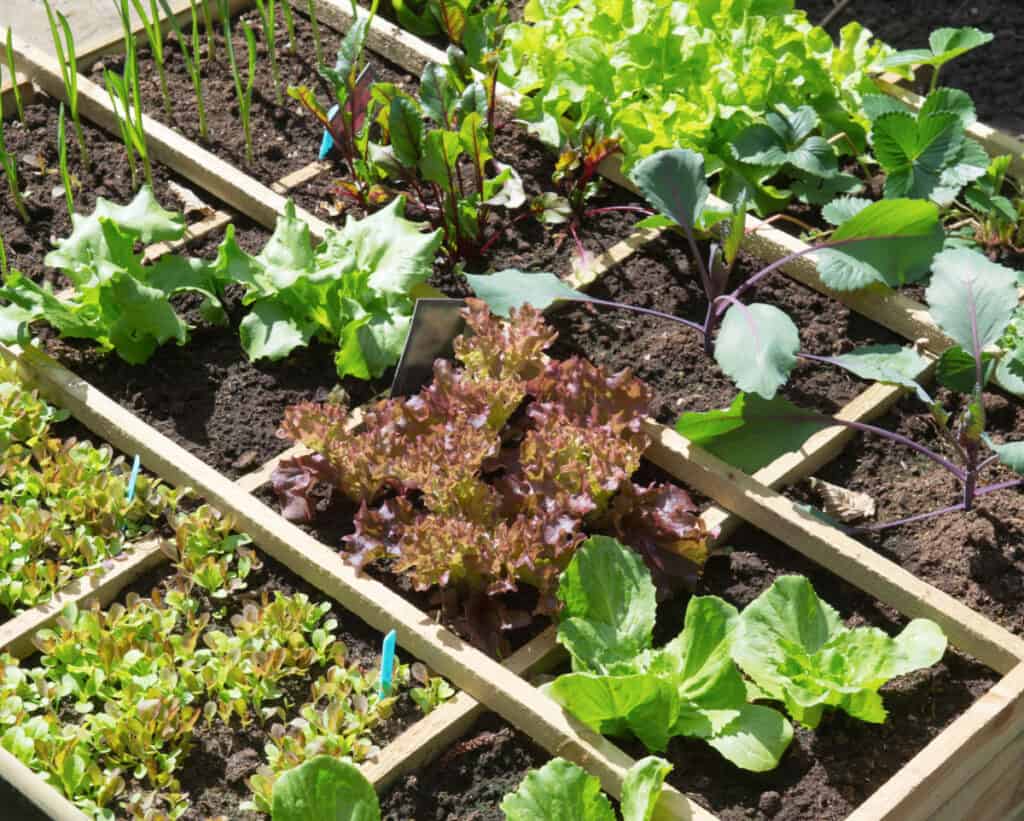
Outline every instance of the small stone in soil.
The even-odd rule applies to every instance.
[[[766,791],[760,796],[758,808],[761,812],[770,817],[775,816],[780,810],[782,806],[782,802],[780,794],[775,791]]]

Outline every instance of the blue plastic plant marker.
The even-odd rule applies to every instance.
[[[382,649],[382,655],[380,677],[380,694],[381,698],[388,697],[392,686],[396,643],[397,639],[396,631],[393,628],[384,638]]]
[[[136,485],[141,465],[139,455],[136,455],[134,458],[126,494],[127,503],[131,503],[135,499]]]
[[[334,146],[334,141],[329,131],[325,127],[319,152],[319,161],[326,160]],[[335,105],[328,111],[328,121],[333,120],[339,109],[339,105]]]

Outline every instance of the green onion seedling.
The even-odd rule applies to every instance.
[[[315,0],[307,0],[307,8],[312,30],[316,58],[318,66],[323,64],[323,54],[319,24],[316,12]]]
[[[133,149],[142,161],[146,182],[153,188],[153,178],[144,125],[144,115],[142,106],[135,41],[131,28],[128,0],[120,0],[120,11],[124,35],[125,51],[125,65],[123,77],[107,69],[104,74],[105,81],[122,137],[126,144],[126,149],[130,157]],[[137,184],[137,178],[133,174],[133,183]]]
[[[253,163],[253,148],[250,119],[250,112],[256,68],[256,51],[255,38],[251,28],[248,24],[242,23],[247,45],[247,82],[243,85],[231,37],[229,18],[225,13],[224,23],[226,42],[226,48],[235,85],[239,108],[245,139],[247,162]],[[226,7],[226,0],[222,0],[222,6]]]
[[[157,0],[150,0],[150,15],[147,16],[142,0],[130,0],[144,28],[157,69],[159,78],[164,109],[168,120],[172,119],[172,105],[168,88],[165,67],[163,34],[160,22],[160,16]]]
[[[270,61],[272,80],[278,105],[283,105],[284,99],[281,90],[276,52],[276,0],[255,0],[263,26]]]
[[[18,183],[16,158],[6,150],[5,132],[3,122],[3,114],[2,97],[0,97],[0,161],[8,182],[14,206],[20,217],[26,224],[30,221]]]
[[[56,53],[61,71],[68,103],[75,129],[83,167],[88,171],[91,165],[88,151],[86,145],[79,112],[77,59],[73,36],[66,16],[58,10],[55,15],[48,0],[43,0],[46,11]]]
[[[5,243],[1,234],[0,237],[0,278],[6,278],[8,271],[8,262]]]
[[[208,47],[208,56],[211,61],[216,61],[216,53],[215,28],[213,18],[210,9],[210,4],[211,0],[201,0],[204,23]],[[192,4],[194,9],[194,1]]]
[[[282,10],[286,28],[289,38],[289,52],[293,54],[297,53],[297,44],[295,31],[294,16],[290,0],[281,0],[282,4]]]
[[[201,139],[206,140],[208,136],[208,127],[202,86],[201,59],[201,43],[198,14],[195,0],[190,0],[192,28],[190,38],[186,38],[174,15],[168,5],[166,0],[160,0],[166,14],[175,30],[185,66],[192,83],[197,102],[199,135]],[[203,0],[204,13],[208,14],[207,0]],[[208,35],[208,39],[212,44],[212,35]]]
[[[71,177],[68,168],[67,153],[65,106],[62,102],[59,107],[58,130],[57,140],[58,146],[59,169],[69,216],[70,220],[74,215],[74,201]]]
[[[12,84],[12,91],[19,119],[23,124],[25,121],[24,107],[19,85],[17,81],[12,38],[12,29],[8,27],[6,38],[5,55],[6,61]]]

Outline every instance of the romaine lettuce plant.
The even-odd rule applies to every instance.
[[[674,640],[657,649],[652,643],[656,611],[655,588],[645,567],[633,553],[609,537],[591,537],[575,554],[559,585],[559,597],[564,605],[557,638],[569,651],[573,670],[545,686],[545,691],[592,729],[610,735],[634,735],[651,750],[663,750],[674,735],[702,738],[736,766],[753,771],[773,770],[792,738],[792,727],[777,710],[751,701],[781,701],[793,719],[809,727],[816,727],[826,706],[837,707],[862,720],[880,723],[887,717],[877,690],[890,679],[940,661],[947,643],[939,628],[928,620],[915,620],[894,640],[876,628],[846,628],[835,611],[819,599],[805,577],[783,576],[741,612],[716,596],[692,597],[688,602],[684,629]]]
[[[641,224],[668,226],[685,236],[708,303],[705,319],[700,323],[646,308],[595,299],[566,286],[548,274],[525,274],[515,271],[468,278],[476,293],[501,314],[513,305],[529,304],[542,309],[556,301],[577,301],[636,312],[683,324],[703,337],[705,351],[741,389],[771,400],[800,358],[816,358],[799,350],[799,332],[792,320],[777,307],[763,303],[744,304],[740,297],[758,282],[802,256],[815,255],[823,281],[837,290],[855,290],[877,282],[894,286],[921,278],[928,270],[933,257],[942,247],[943,235],[934,203],[901,199],[868,204],[839,227],[829,239],[771,263],[729,289],[744,237],[745,203],[741,199],[730,212],[718,212],[706,206],[710,191],[705,178],[705,165],[700,155],[688,149],[662,151],[636,164],[631,178],[659,214]],[[713,243],[707,263],[697,241],[699,234],[724,221],[727,230],[721,246]]]
[[[64,336],[91,339],[133,365],[147,361],[161,344],[173,339],[181,346],[188,342],[189,326],[177,313],[169,298],[187,290],[204,297],[200,309],[207,322],[227,322],[222,300],[229,284],[244,285],[243,304],[250,307],[239,328],[242,346],[250,359],[281,359],[315,337],[338,346],[336,361],[339,376],[376,377],[399,359],[410,321],[416,290],[426,282],[441,241],[440,232],[424,233],[421,225],[403,218],[403,198],[361,221],[349,219],[343,228],[331,229],[322,244],[313,245],[308,226],[296,216],[294,205],[289,202],[264,250],[254,257],[241,250],[234,238],[234,227],[229,225],[214,262],[168,254],[144,266],[142,246],[154,242],[180,240],[184,231],[182,217],[162,209],[145,186],[128,206],[117,206],[101,198],[92,216],[74,215],[72,234],[47,255],[46,262],[64,273],[75,288],[66,298],[14,271],[7,277],[0,296],[12,304],[0,307],[0,339],[27,342],[31,323],[44,320]]]
[[[329,404],[303,404],[287,410],[280,434],[310,447],[312,454],[282,461],[272,478],[286,517],[301,520],[313,516],[315,490],[326,483],[360,504],[355,533],[345,539],[350,562],[357,566],[387,558],[394,570],[408,574],[416,589],[447,588],[462,602],[466,629],[477,642],[491,646],[499,640],[498,627],[513,627],[530,621],[527,613],[506,610],[501,595],[526,585],[538,591],[537,612],[552,613],[557,578],[589,528],[616,533],[645,555],[665,583],[673,576],[693,583],[706,557],[706,533],[687,494],[673,485],[635,486],[630,480],[649,442],[640,425],[647,412],[648,389],[627,371],[613,375],[580,359],[545,362],[542,352],[556,337],[537,311],[526,308],[504,322],[492,317],[484,304],[473,299],[465,313],[471,332],[455,341],[460,368],[443,359],[435,362],[433,383],[415,396],[381,401],[366,411],[360,431],[346,432],[346,408]]]
[[[528,773],[516,791],[505,796],[501,806],[507,821],[548,821],[552,819],[571,819],[575,821],[615,821],[616,815],[607,797],[601,792],[600,781],[577,765],[557,757],[541,768]],[[652,818],[665,778],[673,767],[658,757],[650,756],[636,762],[629,770],[623,780],[620,806],[622,821],[648,821]]]

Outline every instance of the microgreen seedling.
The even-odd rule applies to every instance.
[[[201,44],[196,0],[190,0],[192,29],[190,38],[186,38],[177,20],[177,16],[171,11],[166,0],[160,0],[166,14],[175,30],[185,66],[192,83],[197,103],[199,137],[204,140],[208,137],[208,130],[202,83]],[[203,0],[205,13],[209,14],[207,0]],[[213,39],[210,34],[211,52]],[[208,19],[207,26],[212,25]]]
[[[87,171],[90,167],[90,161],[81,123],[79,108],[77,59],[73,35],[66,16],[58,10],[55,15],[48,0],[43,0],[58,62],[62,75],[67,100],[75,128],[82,164]]]
[[[17,81],[16,68],[14,60],[13,39],[13,34],[12,29],[8,26],[6,37],[6,50],[5,52],[6,62],[12,86],[12,91],[19,119],[23,124],[25,121],[25,117],[23,101],[20,87]]]

